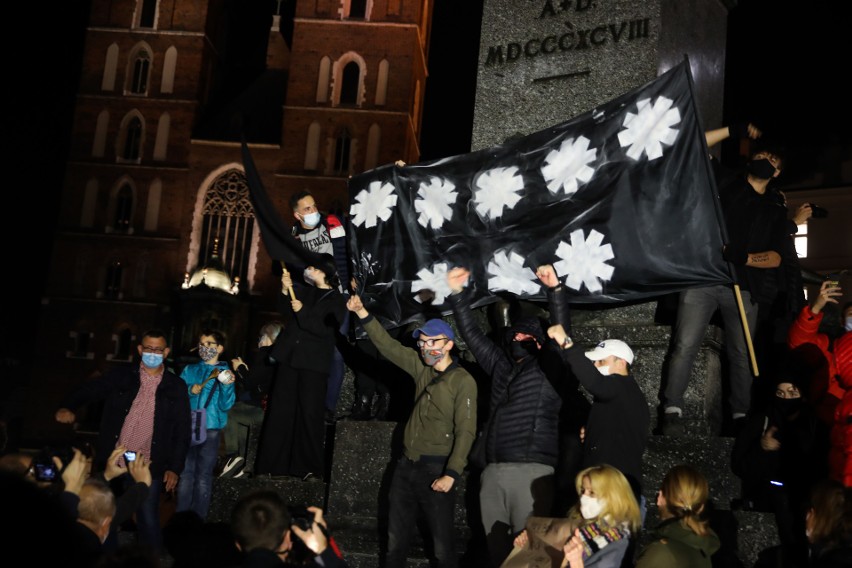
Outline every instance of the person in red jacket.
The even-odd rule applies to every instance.
[[[832,444],[838,444],[832,448],[837,463],[829,463],[830,471],[830,477],[842,482],[846,487],[852,487],[852,331],[847,331],[835,342],[834,351],[837,369],[837,378],[842,386],[846,389],[845,394],[836,407],[831,439]],[[852,311],[851,305],[848,311]]]
[[[800,361],[808,364],[814,371],[810,383],[809,399],[817,412],[817,416],[830,427],[833,422],[835,408],[840,399],[844,396],[845,390],[838,382],[835,358],[832,348],[832,337],[819,330],[824,314],[823,310],[828,303],[838,304],[843,292],[835,281],[827,280],[821,284],[819,294],[811,305],[803,308],[789,329],[787,342],[793,356]],[[852,316],[852,304],[847,304],[844,308],[844,319]]]

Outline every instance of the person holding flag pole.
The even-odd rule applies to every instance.
[[[759,302],[765,301],[765,296],[772,293],[775,271],[781,264],[781,251],[784,245],[786,216],[783,208],[778,206],[767,191],[769,182],[780,175],[783,164],[782,151],[765,143],[752,153],[745,174],[724,169],[712,155],[710,161],[718,191],[718,212],[724,221],[720,226],[724,241],[723,257],[729,264],[734,280],[733,295],[728,285],[715,285],[688,289],[679,293],[677,314],[672,336],[672,347],[665,385],[661,434],[671,436],[685,436],[686,430],[683,419],[684,397],[696,357],[711,318],[717,310],[721,313],[725,331],[725,344],[728,357],[730,388],[729,406],[732,434],[743,424],[751,406],[752,375],[759,376],[749,330],[755,329]],[[707,146],[711,147],[734,135],[755,140],[762,136],[761,130],[752,124],[718,128],[705,133]]]

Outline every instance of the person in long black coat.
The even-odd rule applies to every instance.
[[[273,346],[270,355],[279,365],[272,385],[261,433],[255,470],[255,475],[290,476],[305,479],[322,478],[324,471],[324,442],[325,432],[324,413],[327,384],[334,348],[346,308],[344,296],[339,292],[337,274],[332,255],[324,255],[323,259],[304,270],[305,286],[296,286],[287,270],[282,275],[281,311],[288,322]]]

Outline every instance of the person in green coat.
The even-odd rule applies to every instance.
[[[676,465],[669,470],[663,480],[657,499],[657,503],[662,521],[653,532],[652,540],[638,555],[635,568],[708,568],[712,566],[711,557],[720,547],[720,539],[710,527],[704,513],[709,491],[708,482],[702,473],[688,465]]]

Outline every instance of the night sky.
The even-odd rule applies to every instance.
[[[29,344],[49,257],[51,239],[38,236],[55,225],[58,192],[63,181],[89,1],[77,0],[47,4],[31,2],[11,3],[6,20],[9,25],[26,29],[26,34],[2,34],[6,66],[6,111],[3,117],[3,131],[7,138],[5,146],[14,183],[6,191],[13,196],[14,213],[34,213],[26,229],[32,246],[18,248],[20,229],[7,222],[4,236],[12,267],[27,267],[13,281],[13,290],[30,309],[21,315],[22,327],[4,331],[4,355]],[[769,133],[786,141],[797,170],[805,174],[816,166],[813,157],[819,154],[823,143],[831,141],[852,144],[852,124],[847,74],[852,46],[845,18],[833,13],[835,3],[821,0],[794,3],[781,0],[742,0],[730,13],[726,69],[725,122],[752,120]],[[470,147],[479,40],[479,23],[483,0],[436,0],[422,132],[422,160],[466,153]],[[256,6],[264,3],[241,0],[230,5]]]

